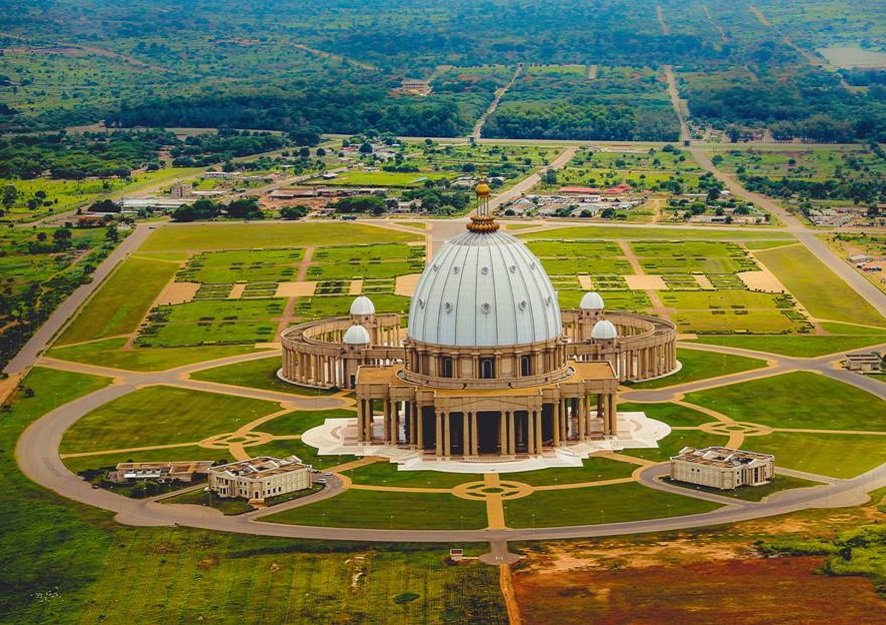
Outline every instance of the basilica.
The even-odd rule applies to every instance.
[[[560,310],[557,294],[539,259],[519,240],[501,230],[488,209],[489,187],[482,182],[476,189],[480,205],[464,233],[447,242],[428,262],[412,297],[405,332],[398,314],[377,314],[369,297],[356,297],[347,316],[311,322],[292,327],[282,334],[283,362],[279,375],[286,381],[310,387],[354,389],[357,402],[357,419],[345,429],[353,444],[377,455],[402,456],[408,453],[425,459],[506,460],[537,457],[589,443],[617,441],[621,430],[617,408],[618,385],[623,382],[653,379],[677,370],[675,325],[668,321],[649,316],[606,310],[602,297],[593,291],[585,294],[577,310]]]

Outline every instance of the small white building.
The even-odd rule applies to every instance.
[[[259,457],[214,467],[209,471],[209,489],[222,498],[243,498],[253,501],[262,501],[267,498],[282,495],[309,488],[311,484],[311,466],[303,464],[295,455],[282,459],[270,457]]]
[[[710,447],[699,449],[685,446],[677,456],[671,457],[671,479],[678,481],[724,490],[731,490],[743,485],[756,486],[768,483],[774,475],[774,456],[772,455],[722,447]]]
[[[174,461],[172,462],[126,462],[117,464],[115,470],[108,474],[108,480],[117,483],[123,483],[141,480],[173,481],[190,482],[201,479],[208,474],[212,465],[212,461]]]

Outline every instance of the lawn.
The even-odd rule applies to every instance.
[[[704,332],[708,333],[727,332],[777,333],[795,331],[803,327],[802,317],[793,307],[790,299],[782,295],[734,290],[722,291],[664,291],[659,294],[664,306],[677,310],[671,316],[683,332]]]
[[[138,390],[105,404],[76,422],[64,435],[61,446],[61,453],[69,453],[195,442],[212,435],[231,432],[259,417],[280,410],[276,403],[242,397],[217,394],[172,387],[155,386]],[[205,450],[202,455],[219,455],[219,451]]]
[[[483,474],[457,473],[452,473],[436,471],[406,471],[398,470],[397,465],[386,461],[381,461],[372,464],[347,471],[342,474],[348,477],[356,484],[364,484],[390,486],[424,488],[451,488],[463,483],[483,481]]]
[[[348,171],[339,174],[336,178],[322,180],[323,184],[327,186],[387,187],[417,187],[422,185],[426,179],[436,180],[454,177],[452,174],[429,172],[406,173],[381,171],[374,172],[356,171]]]
[[[305,411],[297,410],[279,416],[261,425],[256,429],[278,436],[285,436],[304,433],[306,431],[323,424],[329,418],[356,418],[356,412],[345,410],[333,410]]]
[[[288,510],[262,518],[262,521],[299,525],[392,529],[483,529],[487,524],[485,503],[458,498],[448,494],[385,492],[358,490],[348,490],[332,498],[298,508]]]
[[[777,466],[843,479],[848,479],[874,468],[886,462],[886,436],[870,436],[846,434],[777,433],[746,439],[745,447],[757,452],[773,454]]]
[[[220,498],[210,491],[199,488],[200,489],[194,490],[161,500],[162,504],[183,504],[204,506],[219,510],[225,515],[238,515],[249,511],[253,508],[248,505],[245,500],[234,498]]]
[[[172,280],[178,268],[177,264],[169,262],[136,257],[130,257],[121,263],[90,300],[83,307],[59,340],[58,344],[68,344],[134,332],[166,284]]]
[[[618,403],[618,412],[644,412],[648,417],[665,423],[673,427],[694,427],[714,421],[711,416],[688,407],[672,403]]]
[[[876,397],[862,390],[824,376],[808,372],[794,372],[786,374],[692,393],[685,397],[687,402],[707,407],[727,415],[738,421],[757,423],[777,428],[794,428],[836,430],[886,431],[886,413]],[[882,438],[885,447],[886,438]]]
[[[693,230],[677,227],[631,227],[596,225],[594,226],[570,226],[517,235],[520,239],[558,239],[575,240],[596,239],[633,240],[638,239],[693,240],[693,239],[738,241],[753,240],[795,240],[789,233],[775,232],[759,229],[742,227],[731,230],[705,230],[702,234],[698,229]]]
[[[654,490],[635,483],[536,492],[530,496],[505,502],[506,525],[512,528],[570,526],[625,522],[702,513],[718,509],[719,505],[709,502]]]
[[[317,449],[299,440],[275,440],[263,445],[250,447],[248,451],[256,456],[263,455],[278,457],[284,457],[290,455],[296,455],[303,463],[311,465],[315,468],[324,470],[356,460],[356,456],[346,455],[326,455],[320,456]]]
[[[207,460],[215,462],[233,460],[226,449],[211,449],[201,448],[196,443],[192,445],[134,452],[130,451],[61,458],[65,465],[71,472],[78,473],[88,470],[110,469],[122,462],[157,462],[176,461]]]
[[[173,347],[195,346],[209,344],[251,343],[274,340],[277,327],[276,318],[282,314],[285,300],[278,298],[249,300],[204,300],[169,306],[160,306],[152,312],[147,326],[139,335],[138,344],[142,346]]]
[[[804,246],[794,246],[782,249],[757,252],[756,257],[768,267],[784,285],[814,317],[825,320],[842,321],[881,326],[886,326],[886,321],[871,305],[821,262]]]
[[[666,387],[698,380],[717,377],[765,367],[767,362],[758,359],[687,349],[678,349],[677,357],[682,367],[677,373],[658,379],[630,385],[634,389],[649,389]]]
[[[699,431],[687,430],[671,431],[668,436],[658,442],[659,447],[655,448],[635,449],[625,449],[619,452],[625,455],[657,462],[667,462],[672,457],[677,455],[685,447],[691,447],[700,448],[725,445],[728,441],[728,437],[723,435],[711,434]],[[659,418],[655,414],[647,411],[650,417]]]
[[[730,274],[742,271],[751,271],[759,269],[740,247],[733,243],[704,241],[640,241],[630,244],[644,270],[648,274],[691,273],[720,274]]]
[[[267,358],[254,360],[197,371],[189,375],[191,379],[290,393],[298,395],[308,395],[313,396],[331,394],[335,391],[330,391],[299,386],[283,381],[276,375],[281,366],[281,357],[277,354]],[[232,347],[220,348],[222,347],[208,348],[204,347],[199,349],[232,349]]]
[[[236,345],[172,348],[152,348],[136,346],[127,350],[120,349],[128,343],[126,338],[113,338],[104,340],[77,345],[57,347],[51,349],[48,355],[54,358],[94,365],[137,371],[157,371],[243,354],[252,353],[256,351],[252,345]]]
[[[629,477],[638,466],[633,464],[600,457],[592,456],[583,460],[581,467],[556,468],[534,471],[511,473],[502,473],[499,478],[503,481],[511,481],[522,482],[534,486],[538,486],[562,484],[571,484],[601,481]]]
[[[297,298],[295,312],[303,320],[310,320],[322,318],[347,316],[354,296],[344,295],[316,296]],[[408,297],[386,294],[373,294],[371,299],[375,306],[378,313],[390,312],[395,313],[407,313],[410,301]]]
[[[812,357],[848,351],[871,345],[886,342],[886,334],[871,334],[869,335],[828,336],[810,335],[800,336],[796,335],[716,336],[698,336],[698,342],[706,344],[712,344],[735,347],[796,357]]]
[[[693,491],[713,494],[738,500],[758,502],[777,492],[791,489],[812,487],[821,485],[821,483],[794,477],[782,475],[778,475],[767,484],[755,487],[749,486],[740,487],[733,490],[724,490],[666,479],[666,483]]]
[[[194,256],[178,277],[178,281],[189,281],[212,284],[243,282],[277,282],[294,280],[299,266],[304,255],[302,249],[266,250],[236,250],[211,252]]]
[[[159,227],[142,246],[141,252],[187,252],[263,248],[290,248],[295,247],[373,243],[382,240],[395,242],[421,241],[421,235],[380,228],[372,225],[335,222],[318,223],[227,223]]]

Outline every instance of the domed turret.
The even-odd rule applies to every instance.
[[[580,304],[580,308],[583,310],[604,310],[604,301],[598,292],[586,292],[582,298]]]
[[[594,340],[615,340],[618,336],[617,330],[613,323],[605,319],[594,324],[591,334],[591,338]]]
[[[350,309],[350,316],[359,316],[374,315],[376,311],[373,303],[367,296],[358,296],[352,303]]]
[[[369,332],[361,325],[356,324],[349,327],[347,331],[343,334],[342,343],[350,345],[367,345],[372,341]]]

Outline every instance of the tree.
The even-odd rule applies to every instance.
[[[310,157],[310,148],[308,147],[301,147],[299,150],[299,156],[302,158],[306,159]]]
[[[8,185],[4,187],[2,194],[2,199],[0,201],[5,208],[8,209],[12,208],[17,200],[19,195],[18,191],[14,185]]]
[[[370,212],[378,216],[386,211],[386,205],[383,197],[376,195],[368,195],[366,196],[359,196],[342,198],[331,204],[336,212],[345,213],[363,213]]]
[[[264,219],[264,214],[258,204],[258,199],[254,196],[235,200],[228,204],[227,209],[227,215],[232,218],[239,219]]]
[[[557,185],[557,170],[550,168],[545,171],[543,179],[545,185]]]
[[[72,244],[72,236],[70,230],[63,228],[58,228],[53,233],[54,246],[59,250],[68,249]]]
[[[321,147],[317,148],[316,153],[317,157],[322,157],[326,156],[327,153],[325,149]]]
[[[280,209],[280,218],[287,220],[299,219],[305,217],[309,212],[309,207],[302,205],[297,205],[295,206],[285,206]]]
[[[372,144],[368,142],[365,142],[360,145],[359,152],[362,154],[369,154],[373,153],[373,148]]]

